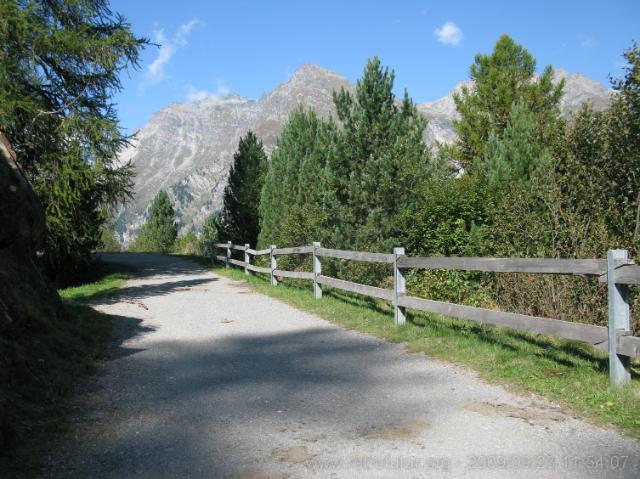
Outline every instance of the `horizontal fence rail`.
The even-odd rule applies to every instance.
[[[398,266],[405,268],[461,270],[472,271],[514,273],[551,274],[576,275],[601,275],[607,271],[607,261],[596,259],[531,259],[509,258],[483,258],[461,257],[411,257],[405,256],[398,260]]]
[[[313,246],[300,246],[302,247],[279,248],[273,249],[273,254],[278,255],[304,254],[307,254],[313,252]]]
[[[387,300],[393,300],[393,291],[386,289],[338,279],[325,276],[317,276],[317,282],[328,286],[350,292],[356,293],[367,296]]]
[[[271,270],[270,268],[266,267],[261,267],[249,264],[247,267],[248,270],[261,273],[270,274]]]
[[[260,250],[251,249],[248,245],[234,245],[230,243],[214,243],[213,247],[227,250],[225,256],[212,254],[212,258],[228,266],[232,265],[243,267],[246,273],[252,272],[269,274],[273,285],[278,284],[278,278],[288,278],[313,281],[315,298],[321,298],[323,286],[393,302],[396,325],[405,323],[405,308],[456,318],[589,343],[600,349],[609,350],[610,376],[611,383],[618,386],[630,381],[629,357],[640,357],[640,337],[631,336],[628,297],[628,285],[640,284],[640,267],[628,258],[627,250],[610,250],[607,259],[489,258],[463,257],[417,257],[405,256],[403,248],[395,248],[392,254],[322,248],[319,243],[296,247],[278,248],[274,246]],[[609,318],[608,327],[585,324],[424,299],[406,295],[404,271],[408,269],[437,269],[487,272],[592,276],[608,284]],[[394,289],[386,289],[322,275],[321,257],[392,265],[394,272]],[[313,258],[313,271],[288,271],[277,268],[277,255],[311,254]],[[269,266],[263,267],[251,264],[250,257],[269,256]],[[231,258],[231,251],[244,251],[244,261]]]
[[[352,260],[364,262],[389,263],[393,263],[394,259],[394,254],[375,253],[341,250],[334,249],[318,248],[316,254],[317,256]]]
[[[628,285],[635,284],[640,284],[640,266],[633,264],[625,264],[620,266],[616,266],[614,270],[615,283],[620,284],[624,284]],[[607,271],[599,278],[600,282],[607,282],[608,280]]]
[[[499,311],[476,307],[423,299],[409,296],[402,296],[399,300],[400,305],[410,308],[451,317],[523,330],[561,337],[567,339],[583,341],[593,344],[605,343],[608,337],[608,331],[605,327],[513,313]]]
[[[302,279],[313,280],[313,273],[311,272],[289,271],[276,269],[273,272],[274,275],[280,277],[284,277],[298,279]]]

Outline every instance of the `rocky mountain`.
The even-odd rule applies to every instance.
[[[191,103],[171,104],[153,115],[150,122],[138,132],[135,141],[120,154],[119,161],[131,161],[136,167],[135,198],[119,212],[116,225],[123,243],[127,244],[144,220],[149,204],[159,189],[166,189],[172,198],[183,229],[200,225],[209,213],[221,207],[222,194],[231,162],[240,137],[251,129],[263,141],[268,154],[273,150],[278,136],[291,111],[299,105],[312,108],[321,116],[334,114],[332,91],[344,87],[353,91],[354,85],[341,75],[314,65],[304,65],[296,71],[290,79],[256,101],[233,94],[218,98],[212,97]],[[437,142],[450,143],[456,140],[452,122],[457,115],[452,95],[466,84],[472,88],[472,82],[461,82],[446,96],[438,100],[418,105],[419,110],[429,122],[424,135],[429,144]],[[562,111],[568,116],[584,102],[589,102],[599,110],[608,105],[611,93],[601,84],[579,73],[568,73],[563,70],[556,70],[556,79],[564,78],[566,83]]]

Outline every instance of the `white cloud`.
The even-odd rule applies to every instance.
[[[155,84],[167,78],[165,67],[174,55],[176,51],[188,45],[188,37],[194,27],[204,23],[197,18],[193,18],[187,22],[180,25],[175,33],[171,38],[167,38],[163,29],[154,30],[152,37],[152,42],[160,45],[156,59],[148,66],[145,75],[150,84]]]
[[[209,98],[219,98],[229,94],[230,92],[230,86],[221,78],[219,78],[216,83],[216,89],[212,91],[198,89],[190,85],[187,86],[187,101],[191,102],[203,100]]]
[[[590,36],[583,33],[577,33],[577,38],[581,46],[585,48],[593,48],[596,46],[596,42],[594,38]]]
[[[448,21],[438,28],[434,29],[434,34],[439,42],[447,45],[451,45],[458,46],[462,41],[463,36],[462,31],[456,24],[450,21]]]

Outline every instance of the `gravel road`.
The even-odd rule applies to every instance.
[[[115,341],[110,358],[83,385],[74,399],[70,430],[51,451],[43,478],[308,478],[545,478],[640,478],[640,442],[571,417],[554,404],[536,397],[518,395],[501,386],[487,384],[470,371],[417,354],[407,353],[402,346],[344,329],[248,289],[246,285],[215,275],[184,259],[140,254],[106,255],[106,259],[138,266],[140,272],[116,298],[102,299],[94,307],[115,317]]]

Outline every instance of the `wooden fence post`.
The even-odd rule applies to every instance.
[[[616,266],[628,259],[628,250],[617,249],[608,251],[607,262],[608,304],[609,361],[610,384],[614,386],[622,386],[630,381],[630,357],[617,354],[618,337],[621,335],[630,335],[630,309],[628,301],[628,286],[624,284],[616,284],[615,279],[615,272]]]
[[[394,257],[394,290],[393,294],[394,316],[395,325],[397,326],[405,324],[406,319],[405,308],[398,305],[398,298],[406,293],[406,283],[403,270],[398,267],[398,259],[405,254],[405,249],[400,247],[393,249]]]
[[[314,295],[315,299],[320,299],[322,296],[322,287],[317,281],[318,276],[321,275],[321,264],[319,256],[318,257],[316,253],[317,249],[321,247],[321,242],[313,242],[313,273],[314,291]]]
[[[226,255],[226,260],[225,264],[226,268],[229,268],[230,266],[231,253],[232,249],[231,250],[232,244],[231,240],[227,242]]]
[[[271,245],[270,250],[270,258],[271,280],[271,284],[277,286],[278,282],[274,274],[274,272],[277,268],[277,260],[275,255],[274,254],[274,249],[276,249],[276,245]]]
[[[248,266],[250,264],[250,260],[249,253],[246,251],[248,250],[250,245],[249,244],[245,244],[244,259],[245,266],[244,267],[244,271],[246,275],[249,275],[249,271]]]

